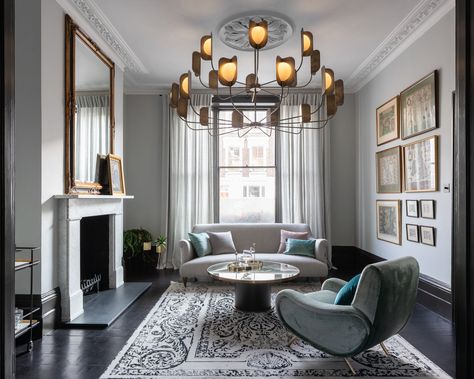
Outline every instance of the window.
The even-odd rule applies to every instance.
[[[275,222],[276,194],[275,137],[274,133],[269,137],[263,134],[260,130],[256,129],[251,131],[243,137],[239,137],[233,133],[220,136],[218,140],[219,148],[218,167],[219,205],[218,209],[220,222]],[[265,117],[267,113],[267,109],[256,111],[244,111],[245,115],[251,119],[259,120]],[[219,114],[219,119],[231,120],[232,111],[220,109]]]

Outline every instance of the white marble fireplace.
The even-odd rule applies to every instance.
[[[99,216],[105,215],[109,216],[109,249],[108,270],[109,288],[116,288],[123,285],[123,269],[122,265],[123,239],[123,200],[134,196],[125,196],[121,197],[101,195],[59,195],[54,197],[59,201],[58,213],[59,239],[58,244],[59,282],[61,294],[62,322],[69,322],[83,313],[83,294],[80,286],[81,248],[80,244],[81,226],[81,218]]]

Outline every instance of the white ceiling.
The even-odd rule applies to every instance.
[[[312,31],[315,39],[315,48],[320,50],[322,64],[334,69],[337,77],[347,81],[351,75],[361,64],[422,0],[257,0],[118,0],[96,0],[92,1],[110,22],[124,41],[143,65],[147,72],[126,72],[126,87],[133,89],[147,89],[168,88],[173,81],[177,81],[180,74],[191,69],[191,55],[194,50],[198,50],[201,36],[211,31],[215,33],[221,24],[233,16],[254,11],[256,15],[263,11],[283,14],[293,22],[296,32],[290,40],[275,49],[262,52],[261,67],[265,68],[260,81],[275,79],[275,55],[299,57],[300,52],[299,31],[302,27],[306,30]],[[215,56],[230,56],[237,54],[239,61],[239,80],[243,81],[246,75],[251,69],[251,53],[233,51],[215,37],[214,52]],[[300,83],[305,79],[299,75]]]

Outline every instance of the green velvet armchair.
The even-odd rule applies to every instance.
[[[323,283],[321,291],[306,294],[288,289],[280,291],[276,297],[275,306],[278,316],[285,326],[295,335],[320,350],[335,356],[344,357],[352,372],[356,373],[347,358],[354,356],[380,343],[384,351],[389,354],[382,342],[396,334],[405,326],[412,312],[416,299],[419,275],[419,267],[417,262],[412,256],[368,265],[363,271],[353,300],[351,305],[334,305],[334,301],[338,291],[343,287],[346,282],[335,278],[328,279]]]

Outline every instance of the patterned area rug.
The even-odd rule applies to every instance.
[[[234,287],[208,283],[192,283],[186,289],[179,283],[172,283],[106,371],[101,378],[239,378],[301,378],[328,377],[335,378],[352,376],[343,359],[328,355],[299,340],[288,348],[287,344],[291,336],[282,325],[273,310],[260,313],[246,313],[234,309]],[[391,354],[387,357],[380,348],[374,348],[353,358],[352,362],[358,377],[371,378],[451,378],[401,337],[396,336],[385,342]],[[292,288],[304,292],[319,290],[319,284],[296,283],[273,287],[273,297],[282,288]]]

